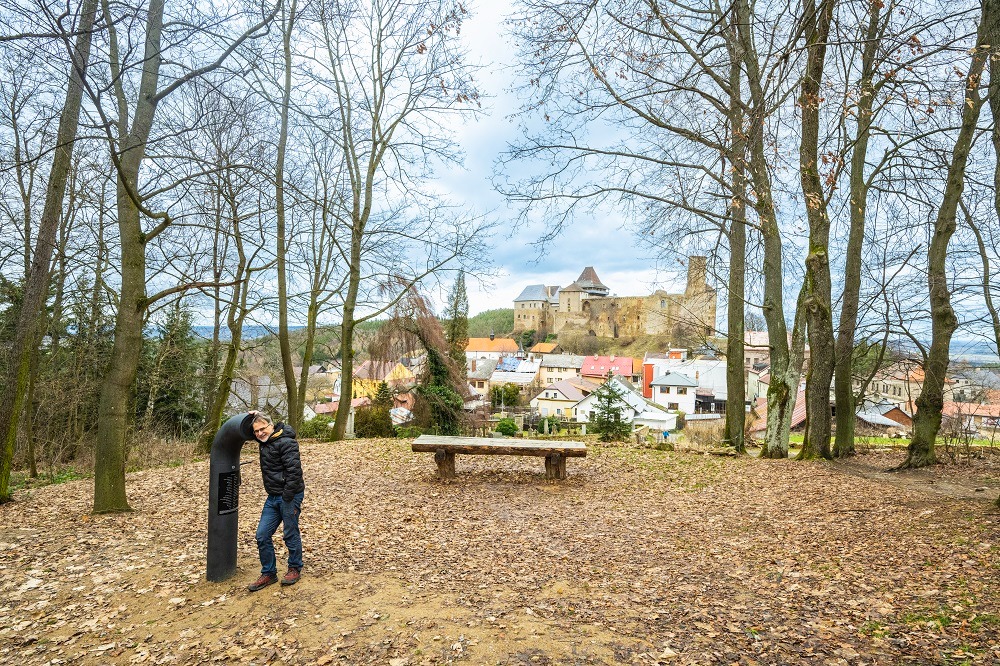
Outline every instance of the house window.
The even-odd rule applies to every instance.
[[[593,420],[595,416],[595,413],[592,409],[590,412],[589,410],[588,416],[589,420]]]
[[[686,395],[687,393],[687,388],[685,387],[678,387],[677,390],[677,394],[680,395]]]
[[[660,302],[660,306],[661,308],[665,308],[666,306],[666,301],[665,299],[661,299]]]
[[[669,410],[678,410],[679,408],[678,403],[668,403],[667,408]]]
[[[659,386],[659,392],[662,394],[668,394],[669,392],[669,387],[665,386],[661,386],[660,388]]]

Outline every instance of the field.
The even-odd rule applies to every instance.
[[[240,504],[239,574],[223,584],[204,581],[207,461],[129,474],[130,515],[90,516],[91,481],[83,479],[21,492],[0,513],[0,662],[23,664],[443,664],[1000,664],[1000,516],[994,503],[1000,484],[1000,456],[989,453],[964,463],[904,474],[882,472],[901,459],[899,452],[871,452],[844,463],[797,463],[594,445],[586,459],[570,459],[564,482],[545,482],[540,459],[458,456],[458,480],[447,485],[435,479],[432,455],[410,453],[407,441],[373,440],[347,443],[302,443],[307,489],[302,521],[306,564],[300,584],[248,593],[245,587],[259,573],[253,534],[263,494],[253,451],[247,446]]]

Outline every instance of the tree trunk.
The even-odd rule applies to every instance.
[[[944,386],[950,358],[949,349],[952,336],[959,322],[952,306],[947,282],[946,261],[950,239],[955,230],[957,210],[963,190],[966,166],[983,100],[979,93],[980,79],[998,33],[996,0],[984,0],[976,45],[966,80],[965,103],[962,110],[962,119],[948,171],[943,199],[934,226],[934,232],[928,251],[928,283],[932,322],[932,337],[924,368],[924,378],[920,396],[916,399],[917,410],[913,420],[913,434],[906,459],[897,469],[922,467],[936,463],[935,440],[940,428],[944,398]]]
[[[202,434],[201,449],[206,452],[210,451],[216,432],[222,425],[224,411],[230,394],[241,344],[243,323],[246,315],[246,305],[247,283],[238,282],[234,287],[233,299],[227,317],[227,323],[230,333],[230,341],[227,347],[226,357],[213,388],[209,408],[206,413],[206,426]],[[245,261],[240,250],[241,257],[237,275],[242,275]]]
[[[761,456],[773,458],[787,457],[790,419],[797,391],[799,370],[791,363],[787,327],[784,319],[782,241],[776,216],[764,137],[767,110],[760,65],[752,35],[753,19],[748,0],[736,0],[735,5],[736,22],[751,101],[747,134],[750,178],[756,195],[755,207],[759,220],[764,250],[763,270],[764,276],[764,293],[763,312],[768,331],[771,377],[767,395],[767,433]]]
[[[121,290],[115,324],[115,338],[100,396],[95,461],[94,513],[130,511],[125,492],[125,473],[127,457],[127,433],[132,392],[139,365],[147,300],[146,287],[146,248],[147,236],[143,231],[138,206],[131,196],[138,193],[139,175],[158,100],[156,94],[162,56],[160,47],[164,6],[164,0],[150,0],[147,18],[144,63],[131,130],[121,138],[117,188],[117,209],[121,256]],[[117,92],[120,103],[124,105],[124,92],[119,88]]]
[[[830,391],[834,370],[834,339],[832,319],[832,290],[829,263],[829,246],[830,224],[825,195],[819,169],[820,96],[828,37],[836,0],[822,0],[817,8],[813,0],[808,0],[804,9],[806,16],[807,63],[801,86],[800,106],[802,115],[800,147],[800,176],[809,226],[809,250],[805,261],[806,269],[805,283],[806,295],[804,302],[811,356],[806,382],[806,421],[804,442],[797,459],[831,458],[830,444],[831,428]]]
[[[57,144],[49,177],[44,208],[36,240],[36,245],[31,269],[26,278],[22,307],[17,324],[8,362],[11,373],[0,400],[0,418],[2,422],[0,449],[0,503],[10,499],[9,482],[19,421],[24,409],[32,355],[39,339],[40,324],[44,319],[41,312],[48,293],[51,258],[58,228],[77,129],[83,93],[83,83],[89,58],[92,33],[97,7],[97,0],[84,0],[68,83],[67,92],[57,132]]]
[[[284,191],[284,166],[287,143],[292,79],[292,65],[290,41],[296,15],[297,1],[292,0],[287,23],[283,27],[284,81],[282,101],[280,111],[280,129],[277,150],[275,173],[276,204],[277,262],[279,329],[278,338],[286,390],[286,402],[288,421],[293,428],[297,428],[301,410],[299,406],[290,345],[288,322],[288,304],[286,260],[287,245],[286,214]]]
[[[988,62],[990,77],[990,83],[988,95],[993,121],[993,126],[991,135],[996,161],[994,172],[994,209],[1000,216],[1000,65],[995,54]],[[975,232],[983,266],[984,296],[991,319],[997,353],[1000,354],[1000,316],[994,304],[990,288],[991,282],[991,272],[985,246],[981,234],[969,218]],[[1000,497],[997,504],[1000,505]]]
[[[299,380],[298,393],[296,401],[297,411],[294,416],[293,423],[301,424],[303,418],[309,379],[309,369],[313,356],[319,308],[317,300],[317,293],[316,284],[310,294],[310,302],[307,311],[307,316],[301,374]]]
[[[727,366],[726,373],[727,395],[724,440],[740,454],[746,451],[745,433],[746,417],[745,405],[747,376],[744,364],[745,330],[745,302],[747,187],[745,163],[746,155],[746,143],[743,137],[743,125],[742,100],[738,98],[740,89],[741,71],[740,64],[736,60],[734,46],[731,42],[730,51],[733,62],[730,68],[730,96],[732,101],[729,121],[730,127],[732,183],[732,203],[730,207],[728,296],[727,301]]]
[[[853,357],[860,299],[862,256],[866,223],[868,188],[865,176],[865,164],[871,132],[875,92],[873,82],[882,4],[872,3],[867,6],[870,13],[865,38],[860,85],[860,95],[857,106],[857,135],[854,143],[850,172],[850,227],[845,262],[843,294],[835,350],[835,382],[836,430],[833,454],[838,458],[855,454],[854,437],[856,418],[856,398],[853,385]]]

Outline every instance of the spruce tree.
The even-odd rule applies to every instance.
[[[465,352],[469,339],[468,328],[469,330],[468,315],[469,306],[464,275],[464,271],[460,271],[449,297],[449,303],[445,313],[445,335],[448,346],[448,355],[454,361],[457,368],[466,376],[466,365]]]
[[[631,423],[623,419],[622,410],[628,405],[623,398],[624,394],[609,380],[595,391],[594,414],[590,421],[593,426],[593,430],[600,435],[600,441],[621,441],[627,438],[632,430]]]

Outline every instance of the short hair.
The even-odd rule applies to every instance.
[[[262,422],[268,425],[274,425],[273,419],[268,415],[262,412],[257,412],[254,416],[252,423]]]

